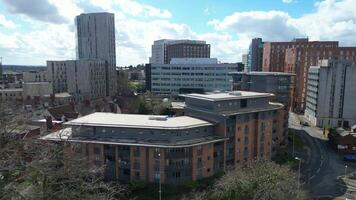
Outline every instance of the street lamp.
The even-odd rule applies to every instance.
[[[294,158],[299,161],[298,172],[298,194],[297,194],[299,197],[300,187],[300,176],[301,172],[300,174],[301,166],[301,158],[297,157]]]
[[[161,200],[161,164],[160,153],[158,153],[159,165],[159,200]]]
[[[345,179],[346,177],[347,171],[347,167],[349,166],[345,165],[345,171],[344,175],[345,173]]]
[[[295,146],[294,142],[295,140],[295,131],[293,131],[293,135],[292,148],[292,156],[294,156],[294,152]]]

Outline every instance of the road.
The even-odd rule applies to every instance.
[[[346,188],[338,181],[338,177],[345,174],[345,165],[348,165],[346,172],[348,173],[356,171],[356,168],[345,163],[342,159],[328,144],[327,138],[324,137],[320,129],[313,127],[301,126],[298,117],[294,114],[290,114],[290,128],[296,130],[297,134],[301,137],[305,145],[304,155],[299,155],[303,158],[302,167],[303,180],[305,188],[309,190],[311,197],[346,197],[356,200],[356,197],[349,196]]]

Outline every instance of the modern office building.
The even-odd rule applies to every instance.
[[[268,99],[274,95],[268,93],[240,92],[235,91],[230,93],[198,94],[185,95],[186,105],[185,110],[186,116],[173,117],[125,114],[95,113],[67,122],[68,128],[55,132],[43,137],[44,140],[71,142],[77,149],[72,153],[78,153],[88,157],[91,164],[100,167],[105,167],[104,175],[106,179],[123,181],[138,180],[153,182],[160,180],[166,184],[180,184],[210,176],[223,171],[229,166],[243,165],[256,160],[270,160],[272,148],[272,127],[277,125],[280,121],[276,117],[275,112],[283,107],[283,105],[270,103]]]
[[[169,64],[150,64],[146,65],[146,86],[152,93],[165,96],[173,96],[184,93],[191,93],[196,92],[198,93],[209,92],[217,90],[230,90],[231,81],[232,79],[228,72],[238,71],[238,63],[230,64],[224,64],[218,63],[217,59],[209,58],[173,58]]]
[[[150,64],[169,64],[172,58],[210,58],[210,44],[206,44],[206,41],[194,40],[179,40],[164,39],[160,40],[156,40],[152,46],[152,53],[150,59]]]
[[[234,90],[251,91],[256,92],[273,93],[275,96],[270,100],[273,102],[277,102],[283,104],[284,108],[279,110],[278,113],[284,119],[284,123],[278,123],[282,127],[278,127],[284,131],[275,131],[273,133],[273,140],[276,148],[277,147],[282,144],[286,144],[286,142],[288,131],[288,122],[289,112],[291,108],[293,97],[293,78],[294,74],[278,72],[231,72],[230,74],[233,78],[232,89]]]
[[[330,125],[334,127],[349,127],[356,124],[356,108],[355,104],[356,94],[356,66],[351,63],[350,61],[338,59],[321,60],[318,66],[310,67],[308,76],[308,80],[305,116],[313,125],[321,127]]]
[[[338,58],[348,60],[350,61],[352,65],[356,65],[356,47],[334,47],[330,48],[308,47],[299,47],[297,48],[291,48],[286,50],[285,59],[285,72],[293,73],[296,74],[295,78],[294,97],[293,104],[294,111],[299,113],[303,113],[306,107],[306,96],[308,75],[308,71],[310,66],[318,65],[318,61],[322,59],[327,59]]]
[[[247,71],[247,72],[254,71],[262,71],[263,50],[264,44],[261,38],[253,38],[250,44],[249,49],[247,63],[246,67]]]
[[[306,48],[323,48],[338,47],[338,42],[336,41],[309,41],[308,38],[301,38],[299,39],[295,39],[289,42],[264,42],[263,55],[262,71],[279,72],[285,72],[284,68],[286,59],[285,57],[285,53],[286,49],[291,48],[297,48],[301,47]]]
[[[77,50],[77,59],[81,60],[82,59],[87,60],[85,59],[95,60],[93,59],[103,60],[107,62],[108,69],[105,74],[106,75],[105,79],[107,79],[107,87],[105,91],[107,96],[111,96],[115,94],[117,90],[116,63],[115,36],[115,25],[114,14],[110,13],[102,12],[104,13],[87,13],[77,16],[75,21],[77,42],[76,46]]]
[[[106,95],[107,83],[108,79],[106,79],[106,73],[109,67],[106,61],[102,60],[101,61],[96,59],[90,60],[81,59],[81,60],[52,61],[47,61],[48,78],[51,82],[53,86],[53,93],[62,93],[67,92],[75,98],[78,101],[93,99],[107,96]]]

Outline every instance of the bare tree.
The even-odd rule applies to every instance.
[[[293,200],[298,200],[307,199],[306,192],[298,192],[298,187],[295,173],[286,166],[279,165],[272,162],[257,162],[242,168],[237,168],[228,172],[220,178],[210,190],[201,192],[194,192],[191,196],[185,199],[194,199],[198,200],[202,199],[231,200],[243,200],[247,199],[258,200],[282,200],[286,199]]]
[[[48,142],[36,139],[21,139],[14,136],[12,130],[18,127],[18,119],[21,119],[21,111],[9,109],[0,104],[0,127],[0,199],[41,199],[45,200],[52,199],[126,199],[128,194],[126,188],[117,184],[104,182],[98,174],[98,169],[90,167],[85,155],[73,153],[76,149],[70,144],[65,141],[56,143],[52,142]]]

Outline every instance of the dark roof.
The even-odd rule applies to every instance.
[[[62,116],[64,116],[68,119],[74,119],[78,117],[78,112],[76,112],[72,106],[68,104],[69,105],[65,105],[49,108],[48,107],[48,111],[55,119],[60,120],[61,120]]]

